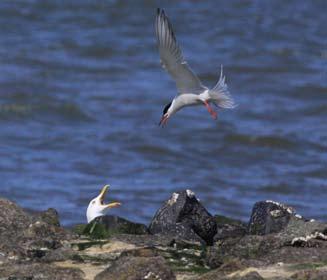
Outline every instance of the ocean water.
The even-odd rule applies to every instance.
[[[123,205],[111,212],[134,221],[148,223],[155,212],[174,191],[190,188],[210,212],[247,220],[256,201],[267,199],[277,200],[292,206],[302,215],[322,220],[327,220],[327,26],[325,1],[212,1],[120,1],[32,1],[0,1],[0,12],[0,196],[13,200],[25,208],[38,211],[53,207],[58,209],[63,225],[85,222],[85,213],[89,200],[96,196],[104,184],[112,185],[106,201],[120,201]],[[175,84],[160,66],[154,31],[154,20],[157,6],[164,8],[171,20],[178,40],[190,65],[209,88],[216,83],[222,63],[230,91],[239,106],[233,110],[219,111],[217,121],[213,121],[204,106],[183,109],[172,117],[165,129],[157,126],[163,108],[176,94]]]

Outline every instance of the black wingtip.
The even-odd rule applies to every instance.
[[[165,15],[165,13],[164,9],[158,8],[157,9],[157,14],[158,16]]]

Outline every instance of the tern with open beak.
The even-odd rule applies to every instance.
[[[118,202],[114,202],[107,204],[104,203],[104,199],[107,192],[109,188],[109,185],[105,185],[102,189],[99,195],[95,198],[91,200],[88,206],[86,214],[87,218],[87,222],[89,223],[95,218],[100,216],[104,216],[109,209],[112,208],[117,207],[121,205],[122,204]]]
[[[230,109],[235,107],[235,103],[229,93],[221,67],[220,77],[216,85],[211,89],[205,87],[197,76],[188,65],[184,58],[181,50],[177,42],[170,22],[164,11],[158,8],[155,24],[156,35],[157,39],[161,62],[162,65],[172,77],[175,81],[178,92],[177,96],[168,104],[164,108],[162,117],[158,125],[164,126],[172,115],[185,106],[204,105],[215,120],[217,118],[217,114],[210,105],[211,103],[221,108],[226,108]]]

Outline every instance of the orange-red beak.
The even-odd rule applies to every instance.
[[[167,122],[169,117],[168,116],[166,113],[165,115],[163,115],[158,125],[164,127],[162,126],[166,125]]]

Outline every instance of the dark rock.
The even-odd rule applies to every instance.
[[[284,229],[277,234],[257,235],[246,235],[242,237],[233,238],[229,238],[217,241],[212,247],[208,249],[206,257],[207,264],[212,268],[216,268],[227,262],[232,258],[237,258],[241,260],[245,260],[250,266],[257,266],[268,265],[280,262],[290,263],[303,262],[311,263],[318,259],[323,262],[327,260],[327,237],[324,233],[327,228],[326,224],[313,221],[306,221],[293,215]]]
[[[0,198],[0,244],[4,244],[10,242],[15,242],[16,239],[22,237],[24,231],[29,225],[32,221],[31,217],[26,213],[19,207],[14,203],[6,199]]]
[[[220,272],[218,273],[222,274],[226,275],[237,271],[246,269],[246,266],[238,259],[233,259],[225,263],[215,271]]]
[[[153,218],[149,227],[150,232],[154,234],[158,233],[175,235],[179,238],[188,240],[203,241],[209,245],[213,244],[213,238],[217,231],[215,220],[200,203],[192,192],[188,190],[180,192],[174,193],[173,194],[170,199],[166,201],[162,207],[157,212]]]
[[[236,259],[233,259],[227,262],[217,269],[210,271],[200,276],[197,280],[208,280],[221,279],[225,279],[225,276],[232,273],[240,270],[244,270],[246,267],[240,261]]]
[[[237,274],[234,276],[230,277],[229,275],[223,274],[221,273],[220,269],[216,269],[200,276],[201,277],[196,278],[196,280],[262,280],[264,279],[258,272],[254,271],[244,274],[246,275]]]
[[[157,279],[168,280],[172,280],[176,279],[171,269],[166,265],[165,261],[162,257],[158,256],[159,257],[124,257],[120,258],[116,261],[108,268],[96,276],[94,280],[135,280],[146,279],[153,280]]]
[[[50,250],[42,257],[41,261],[44,262],[52,262],[65,261],[71,259],[72,259],[75,257],[76,253],[74,250],[69,247],[65,247],[63,246],[54,250]]]
[[[63,228],[55,226],[52,225],[42,221],[37,221],[33,223],[32,223],[24,230],[24,234],[27,238],[35,240],[36,239],[45,239],[49,238],[59,240],[57,241],[64,239],[70,235]]]
[[[62,268],[46,264],[12,264],[0,266],[0,279],[21,280],[42,280],[46,279],[59,280],[65,279],[66,280],[77,280],[84,279],[84,274],[81,270],[73,268]]]
[[[149,248],[144,248],[134,249],[122,252],[120,256],[121,257],[126,257],[130,256],[135,257],[154,257],[159,255],[159,254],[156,248],[152,247],[147,247]]]
[[[248,230],[249,234],[263,235],[271,233],[275,233],[279,232],[286,227],[291,217],[295,215],[295,211],[290,207],[288,207],[280,203],[272,201],[261,201],[256,203],[255,203],[248,226]]]
[[[134,234],[138,235],[145,234],[149,234],[148,229],[144,224],[136,223],[130,221],[126,219],[117,216],[109,215],[105,215],[107,216],[102,216],[98,217],[94,220],[95,222],[103,224],[109,232],[110,231],[126,234]]]
[[[289,222],[285,228],[278,234],[278,238],[282,239],[285,245],[308,247],[320,240],[327,240],[327,224],[319,222],[314,220],[308,221],[298,217],[292,216]]]
[[[294,274],[290,277],[290,279],[295,280],[326,280],[327,278],[327,270],[317,270],[311,269],[313,270],[307,270],[298,272]]]
[[[234,237],[241,237],[245,235],[247,231],[247,229],[246,224],[238,220],[236,220],[222,216],[218,215],[217,215],[215,216],[214,216],[217,226],[217,232],[215,236],[214,237],[214,241],[217,241],[223,239]]]
[[[14,203],[0,197],[0,250],[5,256],[18,259],[33,258],[42,258],[47,254],[49,250],[53,250],[62,246],[62,242],[71,238],[73,236],[58,225],[58,220],[56,212],[53,210],[48,210],[37,217],[28,214]]]
[[[167,235],[167,234],[143,235],[134,235],[120,234],[110,238],[110,242],[114,242],[118,241],[126,243],[132,244],[138,247],[155,248],[163,248],[168,249],[170,248],[183,250],[186,249],[193,249],[197,250],[202,251],[206,249],[204,245],[199,242],[181,239],[182,238],[176,238],[176,236]]]
[[[173,245],[175,241],[174,237],[171,236],[158,234],[154,235],[140,235],[122,234],[118,234],[111,238],[110,240],[115,241],[119,241],[128,243],[133,244],[137,246],[151,247],[160,246],[164,247],[171,246]]]
[[[105,216],[101,216],[96,218],[87,225],[81,225],[75,226],[74,231],[79,234],[85,235],[91,238],[96,239],[102,239],[109,238],[115,235],[120,234],[127,234],[140,235],[149,234],[147,227],[143,224],[137,223],[132,222],[117,216],[107,215]]]
[[[281,240],[271,235],[261,236],[251,235],[247,235],[240,238],[232,238],[226,239],[222,241],[216,242],[215,245],[209,248],[206,257],[207,265],[212,268],[216,268],[227,262],[232,258],[236,258],[241,260],[256,259],[260,259],[264,256],[276,249],[282,248],[283,244]]]
[[[45,211],[40,213],[39,219],[44,222],[50,225],[57,226],[55,227],[60,227],[60,224],[58,212],[53,208],[49,208],[49,209]]]
[[[265,279],[258,273],[259,272],[254,271],[250,272],[246,274],[241,276],[239,275],[237,275],[233,277],[228,277],[228,279],[233,280],[261,280]]]

